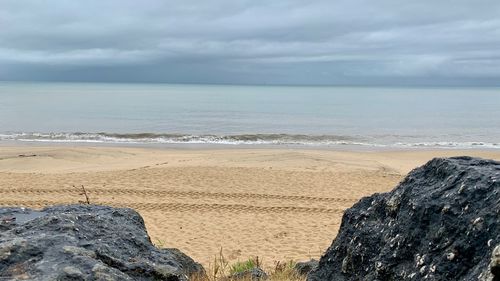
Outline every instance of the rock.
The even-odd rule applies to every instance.
[[[51,206],[39,212],[22,208],[0,208],[0,279],[13,280],[21,279],[38,280],[187,280],[189,275],[204,274],[204,268],[177,249],[159,249],[153,246],[146,231],[142,217],[134,210],[90,205]]]
[[[491,279],[495,281],[500,281],[500,245],[497,245],[494,250],[492,254],[492,258],[490,263],[490,267]]]
[[[391,192],[373,195],[362,199],[344,214],[338,235],[321,259],[317,268],[308,275],[308,281],[325,280],[345,281],[392,280],[498,280],[498,277],[484,277],[491,271],[498,272],[498,259],[491,258],[494,246],[500,244],[500,162],[467,157],[455,157],[444,159],[433,159],[423,166],[414,170]]]
[[[301,262],[297,262],[295,266],[294,265],[294,270],[296,271],[298,275],[302,275],[305,276],[311,271],[317,267],[319,262],[317,260],[313,259],[309,260],[311,261]]]
[[[489,270],[485,270],[485,271],[481,273],[478,280],[483,281],[500,281],[500,245],[497,245],[493,251],[491,258],[491,260],[489,266]]]
[[[226,280],[236,281],[237,280],[264,280],[268,279],[268,275],[260,268],[257,267],[252,269],[243,271],[238,273],[236,273],[226,278]]]

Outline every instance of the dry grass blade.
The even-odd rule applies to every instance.
[[[84,186],[85,185],[81,185],[81,187],[82,193],[81,191],[80,195],[84,195],[85,197],[85,201],[83,201],[79,200],[78,202],[82,204],[86,204],[89,205],[91,204],[89,198],[87,191]],[[76,188],[74,184],[73,186],[75,188]]]
[[[247,261],[230,264],[228,263],[223,254],[222,247],[218,254],[214,256],[214,260],[207,269],[207,274],[203,276],[191,276],[189,280],[194,281],[233,281],[230,277],[232,274],[249,269],[247,268],[250,264],[254,267],[261,267],[262,261],[257,257],[248,259]],[[265,271],[267,272],[269,278],[266,280],[273,281],[305,281],[307,277],[298,275],[294,269],[295,262],[291,261],[285,262],[276,261],[274,268]],[[239,278],[238,281],[252,281],[250,276],[247,278]]]

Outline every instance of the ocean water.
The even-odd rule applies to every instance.
[[[239,86],[200,85],[70,83],[24,83],[0,82],[0,142],[70,142],[148,144],[190,144],[331,146],[388,147],[415,147],[482,148],[500,149],[500,88],[429,88],[329,87]]]

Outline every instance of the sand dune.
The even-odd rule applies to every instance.
[[[160,245],[179,248],[207,266],[221,248],[229,260],[242,260],[252,256],[260,256],[268,266],[276,260],[300,260],[319,256],[330,244],[338,229],[343,211],[363,196],[392,189],[409,170],[436,156],[469,155],[500,159],[500,152],[444,150],[440,151],[399,151],[357,152],[318,150],[270,149],[154,149],[114,147],[54,146],[48,147],[19,146],[15,147],[0,147],[0,205],[22,206],[40,208],[47,205],[79,202],[86,199],[81,193],[81,185],[85,187],[91,203],[133,208],[139,211],[144,218],[153,242]]]

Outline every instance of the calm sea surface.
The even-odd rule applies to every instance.
[[[22,83],[0,82],[0,141],[33,142],[72,142],[164,144],[174,143],[330,146],[348,145],[380,147],[439,147],[462,148],[471,147],[500,149],[500,88],[372,88],[240,86],[143,84],[37,83]]]

